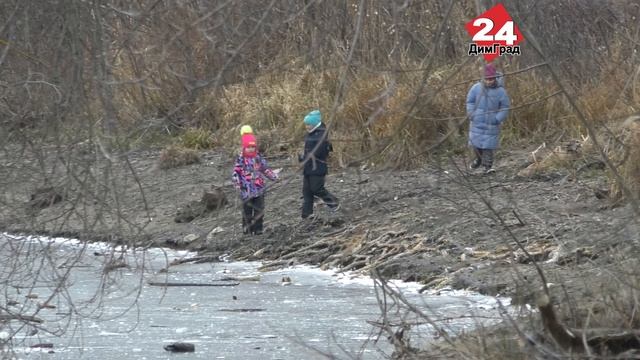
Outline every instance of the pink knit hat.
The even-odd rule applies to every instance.
[[[243,156],[248,157],[255,157],[257,154],[257,141],[255,135],[251,134],[244,134],[241,139],[242,143],[242,150]]]
[[[491,79],[496,77],[496,71],[495,67],[491,64],[487,64],[484,69],[484,77],[487,79]]]

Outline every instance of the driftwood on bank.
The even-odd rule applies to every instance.
[[[339,232],[324,235],[311,242],[307,239],[291,244],[290,248],[276,260],[262,266],[259,270],[263,271],[303,263],[298,259],[306,259],[310,258],[319,259],[318,263],[323,269],[332,268],[342,271],[368,271],[403,257],[430,251],[437,251],[438,244],[432,250],[424,246],[423,238],[417,235],[411,235],[402,230],[390,228],[378,235],[374,235],[369,231],[357,226],[344,228]],[[266,249],[260,249],[255,253],[261,253]]]
[[[313,258],[318,259],[323,268],[337,268],[343,270],[362,270],[379,268],[388,263],[400,259],[408,254],[441,252],[451,246],[447,242],[436,239],[429,240],[417,235],[391,227],[380,233],[375,233],[355,226],[333,237],[333,242],[327,241],[326,236],[293,243],[286,253],[277,260],[262,267],[266,268],[287,266],[302,262],[297,259]],[[640,331],[631,330],[627,331],[579,330],[567,327],[558,320],[553,305],[547,296],[542,296],[538,305],[545,331],[563,350],[575,354],[613,356],[625,356],[630,352],[640,350]],[[549,257],[549,249],[545,247],[541,250],[541,260]],[[511,250],[498,256],[515,256]],[[483,256],[482,252],[468,256]],[[488,258],[495,258],[490,254],[484,254]],[[521,219],[517,219],[519,223],[524,223]]]
[[[366,232],[354,240],[352,236],[345,245],[345,251],[339,253],[329,252],[321,265],[326,268],[337,268],[341,271],[349,271],[353,270],[368,271],[374,268],[383,266],[388,263],[403,257],[430,250],[423,246],[423,239],[418,236],[412,235],[407,235],[405,231],[390,229],[380,235],[373,238],[369,232]]]

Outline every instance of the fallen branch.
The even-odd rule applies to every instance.
[[[260,275],[257,275],[253,276],[234,276],[224,277],[219,281],[260,281]]]
[[[197,264],[209,262],[220,262],[218,256],[208,256],[198,256],[190,258],[175,259],[170,262],[167,267],[160,269],[158,272],[163,273],[167,272],[170,267],[173,266],[189,263],[193,263]]]
[[[214,287],[219,286],[236,286],[240,284],[239,282],[228,282],[224,283],[195,283],[173,282],[148,282],[148,285],[152,286],[175,287],[179,286],[184,287],[189,287],[198,286],[202,287],[206,286],[210,286]]]
[[[190,258],[175,259],[168,265],[171,266],[178,265],[188,263],[197,263],[210,262],[214,262],[219,261],[218,257],[216,256],[198,256]]]
[[[585,349],[582,342],[582,335],[570,330],[562,324],[558,320],[549,297],[545,294],[540,297],[537,303],[545,330],[546,330],[551,336],[563,349],[568,350],[583,352]]]
[[[12,320],[16,320],[30,322],[38,323],[42,323],[45,321],[42,319],[34,316],[15,314],[0,314],[0,322],[3,322]]]
[[[543,294],[538,301],[538,307],[542,320],[545,329],[552,337],[563,349],[575,352],[584,353],[594,352],[601,355],[617,355],[632,350],[640,349],[640,332],[635,330],[631,330],[627,332],[612,334],[607,334],[591,335],[576,329],[570,329],[559,322],[548,296]]]
[[[282,260],[284,260],[292,258],[301,253],[318,247],[323,248],[329,247],[332,243],[332,241],[326,239],[322,239],[317,241],[312,244],[287,254],[281,257]]]
[[[284,260],[274,261],[267,264],[263,265],[258,268],[258,271],[263,272],[264,272],[277,269],[284,267],[291,266],[297,262],[297,260],[295,259],[290,259],[288,260]]]
[[[345,266],[340,269],[340,272],[344,272],[352,270],[358,270],[363,268],[367,265],[368,261],[368,259],[364,260],[360,260],[352,262],[349,264]]]

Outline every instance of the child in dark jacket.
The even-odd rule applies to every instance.
[[[268,167],[266,160],[258,153],[257,142],[253,134],[246,133],[242,135],[242,152],[236,160],[233,172],[232,179],[235,186],[240,192],[240,195],[243,202],[243,233],[259,235],[263,232],[264,209],[265,177],[271,180],[277,180],[278,175]]]
[[[337,198],[325,189],[325,177],[328,172],[327,159],[332,148],[326,133],[326,128],[321,121],[321,115],[320,111],[316,110],[305,116],[304,122],[307,132],[305,136],[304,153],[298,160],[304,162],[303,179],[303,195],[302,218],[306,220],[313,212],[313,203],[316,196],[322,199],[327,206],[333,211],[339,210],[339,203]]]

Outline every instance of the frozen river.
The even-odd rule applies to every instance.
[[[40,324],[26,324],[18,321],[0,322],[0,334],[6,343],[3,358],[34,359],[326,359],[328,354],[339,359],[387,359],[393,350],[385,334],[378,338],[378,329],[370,324],[381,320],[380,293],[376,292],[371,279],[305,267],[300,267],[268,272],[258,272],[259,263],[222,262],[198,264],[188,263],[170,267],[168,274],[160,271],[168,261],[193,256],[188,253],[156,249],[128,252],[122,258],[127,266],[104,273],[104,264],[112,257],[107,248],[99,244],[83,245],[76,240],[23,238],[0,235],[2,296],[0,307],[15,313],[33,315],[45,321]],[[409,300],[450,333],[475,326],[477,320],[494,321],[499,320],[497,299],[460,292],[442,292],[438,294],[418,294],[418,284],[397,283],[396,285]],[[423,345],[433,338],[435,331],[431,326],[423,324],[412,326],[411,345]],[[166,352],[162,346],[180,341],[195,344],[195,352],[178,354]],[[397,307],[390,307],[391,319],[417,324],[425,322]],[[150,286],[150,281],[193,284],[223,284],[236,286]],[[52,348],[32,348],[38,344],[51,344]],[[500,299],[502,303],[508,304],[508,299]]]

